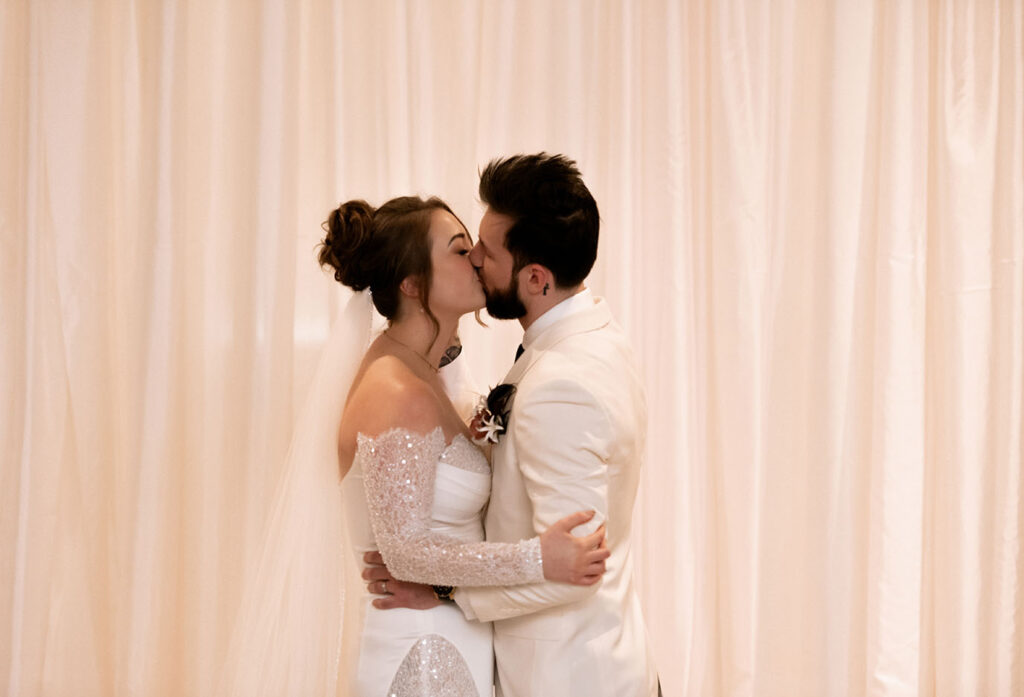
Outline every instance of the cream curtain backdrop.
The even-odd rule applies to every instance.
[[[226,649],[244,567],[251,563],[298,407],[342,293],[314,265],[320,223],[339,200],[416,193],[443,195],[475,231],[477,170],[494,155],[546,149],[576,157],[602,209],[601,255],[590,282],[632,335],[645,376],[652,423],[638,520],[640,589],[666,696],[1017,695],[1024,693],[1022,442],[1024,387],[1024,13],[1021,0],[923,1],[498,2],[271,0],[5,0],[0,5],[0,352],[0,449],[0,690],[10,695],[209,695]],[[482,386],[500,379],[519,336],[514,322],[485,329],[465,324],[466,359]]]

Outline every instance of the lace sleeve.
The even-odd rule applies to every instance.
[[[445,447],[443,432],[439,427],[426,436],[401,429],[392,429],[373,439],[358,435],[357,457],[361,458],[367,503],[372,529],[381,554],[391,574],[397,579],[420,583],[457,586],[474,585],[513,585],[543,581],[540,538],[536,537],[516,543],[465,543],[429,530],[434,494],[437,463]]]

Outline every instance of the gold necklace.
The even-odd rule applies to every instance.
[[[387,330],[386,330],[381,334],[391,341],[408,350],[425,363],[429,369],[430,369],[435,373],[439,373],[439,367],[432,365],[426,357],[405,343],[391,336]]]

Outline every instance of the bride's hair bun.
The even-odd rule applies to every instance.
[[[366,263],[364,252],[375,233],[374,219],[375,209],[364,200],[352,200],[342,204],[332,212],[322,226],[326,233],[318,257],[319,265],[333,268],[335,280],[359,292],[372,284],[372,265]]]

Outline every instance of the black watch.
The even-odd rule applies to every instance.
[[[431,585],[432,589],[438,600],[443,601],[453,601],[452,595],[456,589],[452,586]]]

